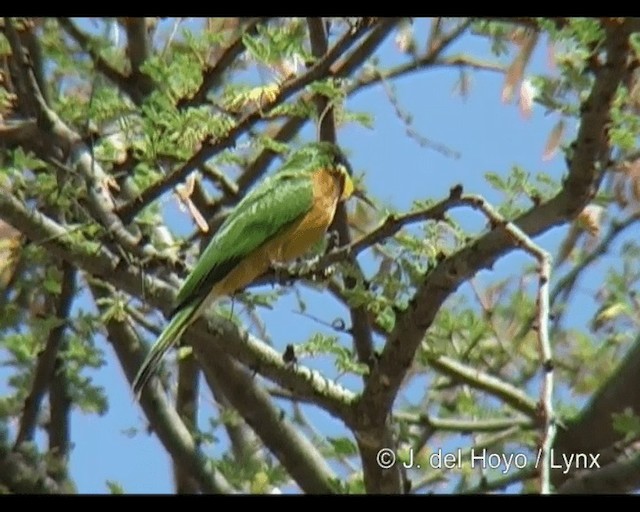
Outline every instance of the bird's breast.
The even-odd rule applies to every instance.
[[[226,277],[216,284],[211,296],[230,295],[243,288],[266,272],[275,262],[286,263],[302,256],[318,242],[322,239],[333,220],[341,192],[339,180],[329,172],[324,170],[320,170],[310,176],[313,189],[313,201],[310,210],[286,229],[254,251],[235,267]]]

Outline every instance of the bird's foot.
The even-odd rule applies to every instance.
[[[298,264],[295,272],[298,277],[313,281],[322,281],[330,277],[335,271],[335,267],[332,265],[320,269],[318,268],[319,264],[322,260],[322,256],[315,256],[315,257],[302,261]]]
[[[297,266],[296,273],[300,276],[304,276],[308,274],[312,274],[315,270],[320,260],[320,256],[315,256],[305,260],[300,261]]]
[[[275,283],[276,283],[282,286],[286,286],[292,284],[295,276],[290,265],[281,262],[275,261],[271,261],[271,267],[274,272]]]
[[[340,242],[340,233],[336,230],[331,230],[326,234],[327,242],[327,246],[325,252],[326,255],[339,246]]]

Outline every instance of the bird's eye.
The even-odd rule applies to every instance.
[[[352,175],[352,170],[350,165],[347,159],[341,154],[336,155],[334,160],[336,169],[347,174],[348,175]]]

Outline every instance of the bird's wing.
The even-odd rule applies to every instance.
[[[175,312],[195,298],[208,295],[212,287],[226,276],[239,263],[250,254],[308,212],[313,206],[313,186],[310,173],[279,173],[265,181],[245,197],[235,208],[208,245],[178,293]]]

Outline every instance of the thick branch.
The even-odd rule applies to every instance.
[[[337,477],[312,443],[293,426],[281,411],[274,406],[266,390],[255,381],[251,374],[241,367],[225,353],[212,349],[208,337],[189,335],[199,359],[203,365],[205,376],[212,379],[211,385],[220,389],[264,443],[274,454],[305,493],[331,493],[333,489],[330,482]]]
[[[205,457],[201,454],[191,434],[156,382],[152,382],[141,398],[141,406],[151,426],[167,451],[183,473],[189,475],[205,493],[229,493],[232,489],[222,475],[210,469]],[[143,359],[142,346],[135,331],[128,322],[118,320],[112,315],[105,324],[109,339],[114,349],[128,382],[132,382]],[[90,287],[95,299],[106,299],[117,293],[114,289],[105,285],[100,287],[94,284]],[[102,312],[105,307],[99,305]]]
[[[179,359],[178,364],[178,383],[176,397],[176,410],[181,420],[192,434],[197,432],[198,399],[200,370],[194,356],[190,354]],[[184,472],[180,464],[174,464],[174,473],[176,492],[178,494],[193,494],[197,493],[199,489],[196,480],[192,478],[188,472]]]
[[[567,481],[558,489],[558,493],[565,494],[571,493],[576,494],[610,493],[614,492],[619,493],[632,491],[636,489],[640,486],[640,450],[632,456],[616,462],[607,465],[595,471],[585,471],[580,473],[573,478]]]
[[[131,65],[131,72],[130,83],[145,97],[149,95],[153,90],[154,86],[153,80],[147,75],[142,72],[141,68],[150,55],[151,51],[151,43],[148,32],[147,19],[143,17],[130,17],[126,18],[125,27],[127,35],[127,52]]]

